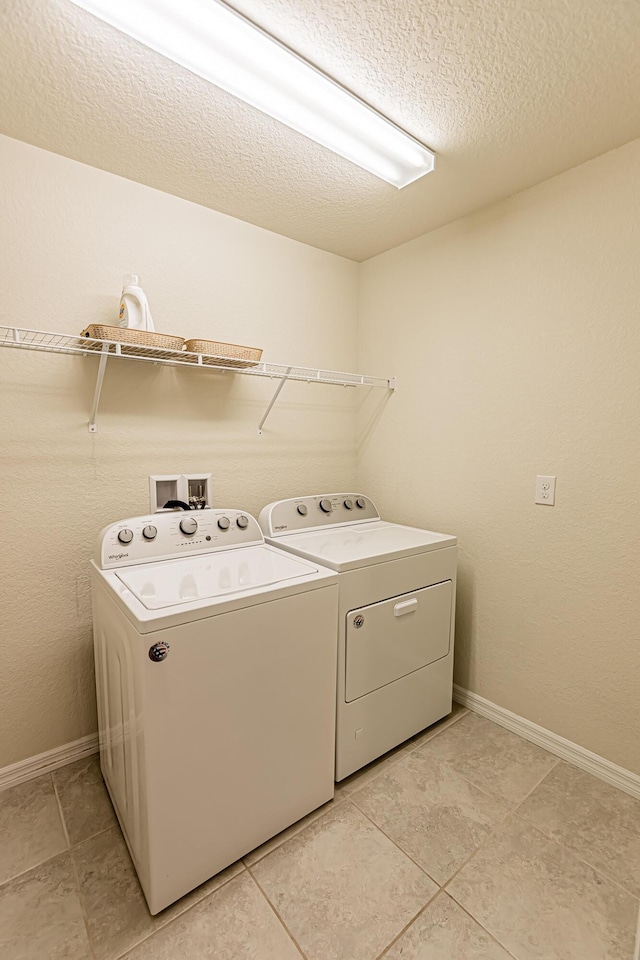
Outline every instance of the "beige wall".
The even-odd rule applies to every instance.
[[[172,369],[119,360],[107,370],[97,435],[89,435],[87,425],[98,360],[0,350],[0,492],[3,538],[0,559],[1,656],[0,685],[0,767],[77,739],[95,730],[90,601],[86,568],[99,530],[108,522],[148,511],[148,474],[212,471],[216,505],[238,506],[255,513],[270,499],[350,485],[355,479],[355,392],[323,385],[287,384],[261,438],[256,427],[277,382]],[[139,272],[158,330],[263,346],[265,360],[354,370],[358,265],[179,199],[6,138],[0,138],[0,322],[77,334],[88,322],[115,322],[123,273]]]
[[[386,404],[373,396],[362,406],[359,482],[389,518],[456,533],[460,543],[456,679],[459,684],[636,772],[640,772],[640,206],[640,140],[362,265],[359,364],[384,367],[398,376],[398,391]],[[555,508],[533,505],[535,474],[558,476]]]

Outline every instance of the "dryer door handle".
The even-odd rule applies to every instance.
[[[414,612],[418,606],[418,601],[416,597],[412,599],[399,603],[394,606],[394,617],[399,617]]]

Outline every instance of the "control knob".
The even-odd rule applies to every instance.
[[[124,529],[119,532],[117,538],[120,543],[125,545],[130,543],[133,539],[133,532],[129,529]]]
[[[353,510],[353,501],[350,499],[345,499],[344,502],[344,507],[349,510]]]
[[[297,513],[302,516],[306,516],[308,512],[307,506],[304,504],[299,504],[297,507]]]
[[[325,513],[331,513],[331,501],[327,499],[322,499],[319,503],[319,509]]]
[[[142,534],[145,540],[150,541],[154,539],[157,535],[157,528],[153,525],[148,525],[143,528]]]
[[[182,533],[188,536],[192,536],[197,531],[198,525],[196,520],[192,517],[188,517],[181,520],[179,526]]]
[[[249,522],[248,517],[244,515],[238,516],[236,521],[237,525],[240,529],[247,529]]]
[[[223,516],[218,519],[217,525],[220,530],[229,530],[230,522],[228,518]]]
[[[355,502],[356,502],[356,506],[361,509],[365,508],[366,504],[366,502],[364,498],[360,497],[358,497]]]

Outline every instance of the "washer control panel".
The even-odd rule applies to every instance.
[[[263,543],[264,539],[256,518],[243,511],[229,508],[189,512],[185,511],[167,512],[126,519],[106,527],[100,534],[95,562],[102,569],[106,569],[159,560],[172,559],[190,554],[199,554],[251,544]]]
[[[289,499],[271,503],[260,512],[259,522],[265,536],[273,537],[294,532],[381,519],[376,509],[369,497],[356,493],[339,493]]]

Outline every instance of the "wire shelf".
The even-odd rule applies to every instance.
[[[48,352],[85,355],[89,353],[100,353],[106,345],[109,357],[190,367],[197,366],[229,373],[254,376],[283,377],[287,379],[336,384],[347,386],[375,386],[393,389],[394,385],[391,379],[331,370],[292,366],[261,361],[249,367],[231,367],[227,358],[215,354],[193,353],[187,351],[167,350],[120,342],[73,336],[51,332],[6,326],[0,326],[0,346],[34,350]]]
[[[89,425],[91,433],[97,430],[95,419],[107,358],[126,359],[180,367],[196,367],[203,370],[236,375],[272,378],[280,380],[277,390],[258,428],[259,433],[284,383],[289,380],[357,387],[358,386],[379,387],[395,390],[395,378],[384,378],[318,368],[309,368],[263,361],[244,367],[232,366],[233,361],[216,354],[194,353],[184,350],[169,350],[122,342],[84,337],[12,326],[0,325],[0,346],[18,349],[52,353],[100,357],[100,362],[94,407]]]

